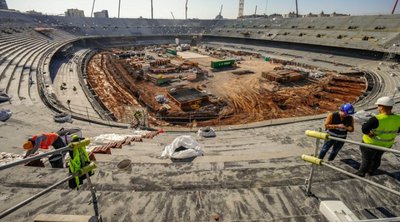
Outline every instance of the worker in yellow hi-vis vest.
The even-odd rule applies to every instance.
[[[362,125],[363,139],[363,143],[384,147],[390,149],[394,143],[398,132],[400,132],[400,115],[392,113],[392,109],[395,104],[393,98],[385,96],[378,99],[375,104],[378,105],[378,110],[379,114],[374,117],[370,118],[367,122]],[[361,153],[362,157],[362,161],[359,170],[356,174],[359,176],[364,177],[366,173],[373,175],[380,165],[382,156],[385,152],[360,146]]]
[[[72,174],[79,172],[81,169],[90,164],[90,161],[89,156],[86,150],[86,146],[90,144],[90,140],[88,139],[81,138],[77,135],[73,135],[71,138],[71,144],[68,145],[71,147],[72,151],[69,151],[70,158],[69,165],[69,169]],[[79,188],[79,185],[82,184],[84,179],[86,179],[86,175],[80,175],[82,176],[77,176],[72,179],[68,182],[70,188]],[[94,174],[94,172],[90,171],[88,175],[90,176]]]

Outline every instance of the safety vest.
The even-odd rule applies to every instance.
[[[71,144],[70,145],[72,149],[72,153],[70,151],[70,155],[72,154],[70,161],[69,162],[69,166],[71,173],[76,173],[80,171],[84,166],[89,165],[90,161],[88,153],[86,151],[86,146],[90,144],[90,140],[89,139],[85,139],[85,140],[79,142],[75,142]],[[79,175],[74,178],[75,182],[76,188],[79,188],[80,183],[81,183]],[[93,172],[89,172],[89,174],[93,174]],[[83,175],[81,175],[85,178],[87,176]]]
[[[372,138],[365,134],[363,136],[363,140],[366,144],[370,144],[384,147],[389,148],[394,144],[395,140],[395,138],[400,127],[400,116],[396,114],[388,115],[384,114],[380,114],[376,116],[375,116],[379,122],[379,124],[378,128],[372,130],[372,132],[376,135]]]
[[[334,112],[332,117],[332,121],[331,124],[344,124],[346,127],[351,126],[352,122],[352,118],[351,116],[347,116],[342,119],[344,120],[341,120],[339,112]],[[336,137],[345,138],[347,137],[347,129],[343,129],[339,128],[341,129],[327,129],[326,132],[332,136]]]
[[[41,135],[44,135],[44,139],[41,142],[39,148],[46,149],[48,149],[55,141],[58,137],[58,134],[54,133],[44,133]],[[38,136],[39,135],[35,135],[31,138],[35,141]]]

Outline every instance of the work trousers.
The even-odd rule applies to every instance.
[[[372,174],[378,169],[381,163],[381,160],[383,153],[384,155],[384,151],[381,151],[360,146],[361,156],[362,154],[362,160],[361,165],[359,171],[359,173],[363,174],[367,173]]]
[[[332,140],[326,140],[323,145],[318,156],[319,159],[323,159],[328,151],[333,146],[332,150],[330,153],[329,158],[328,156],[328,161],[330,161],[334,160],[338,153],[340,151],[344,144],[344,142]]]

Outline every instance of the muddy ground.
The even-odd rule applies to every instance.
[[[337,110],[340,105],[347,102],[355,102],[365,92],[366,84],[362,77],[349,78],[345,77],[334,77],[338,73],[327,71],[325,77],[317,79],[309,78],[296,82],[281,84],[266,79],[261,76],[261,72],[270,72],[276,67],[282,66],[281,64],[266,62],[261,59],[248,56],[243,57],[244,61],[239,61],[237,69],[215,72],[211,71],[210,62],[217,60],[216,58],[200,56],[197,58],[190,58],[190,60],[199,63],[199,67],[209,72],[213,76],[198,79],[190,82],[182,79],[182,83],[213,95],[227,105],[219,111],[219,118],[206,121],[198,121],[194,123],[198,126],[209,125],[241,124],[272,119],[319,114],[329,111]],[[91,59],[88,65],[88,79],[97,95],[120,122],[132,122],[134,110],[146,104],[156,110],[162,106],[155,101],[154,97],[161,94],[166,95],[168,87],[157,86],[148,81],[134,79],[129,73],[123,59],[117,59],[109,52],[100,52]],[[150,112],[150,123],[158,125],[169,125],[174,123],[167,123],[155,118],[158,114]],[[171,116],[178,115],[182,113],[174,102],[169,102]],[[254,72],[253,74],[237,75],[231,73],[241,70],[249,70]],[[183,59],[171,59],[174,64],[182,63]]]

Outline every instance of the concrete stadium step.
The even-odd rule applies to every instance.
[[[325,221],[323,217],[318,211],[318,200],[306,197],[298,187],[274,187],[272,188],[228,190],[198,191],[188,191],[134,192],[125,191],[117,192],[97,192],[99,199],[99,208],[104,221],[114,221],[117,214],[118,221],[130,221],[134,220],[143,221],[215,221],[213,215],[218,214],[223,221],[250,221],[254,220],[281,221],[291,217],[301,221]],[[84,214],[88,215],[93,214],[93,207],[88,203],[90,199],[90,192],[86,190],[75,191],[71,192],[65,188],[46,195],[45,199],[38,199],[42,203],[32,202],[38,206],[29,212],[25,207],[7,217],[11,221],[25,221],[30,218],[26,215],[34,215],[42,213]],[[2,210],[17,203],[13,194],[13,190],[7,187],[3,191],[8,196],[6,204],[2,206]],[[19,195],[25,197],[37,193],[40,189],[20,188]]]
[[[33,54],[38,50],[42,48],[47,43],[42,43],[20,55],[18,58],[14,58],[15,62],[15,63],[8,67],[9,73],[10,76],[8,81],[6,90],[9,95],[13,95],[13,102],[21,102],[21,100],[26,98],[22,98],[19,94],[19,90],[21,82],[23,71],[28,68],[30,67],[26,67],[28,60],[30,60]],[[14,64],[16,65],[13,67],[11,66]]]
[[[316,198],[306,196],[302,187],[311,167],[295,158],[285,158],[266,161],[248,162],[188,163],[134,163],[129,170],[118,170],[116,166],[117,162],[99,162],[95,175],[91,177],[98,192],[100,208],[105,215],[111,215],[115,209],[106,206],[122,206],[131,213],[126,218],[157,217],[164,212],[165,208],[175,212],[184,209],[194,211],[193,214],[166,213],[164,217],[168,220],[184,219],[191,221],[194,216],[196,221],[214,212],[222,214],[225,220],[258,220],[262,218],[272,220],[291,218],[301,219],[305,218],[309,219],[317,216],[318,221],[324,221],[318,210],[318,202]],[[368,219],[361,213],[366,208],[378,215],[373,209],[388,205],[390,211],[397,212],[400,206],[400,198],[394,195],[387,195],[384,199],[380,198],[383,191],[356,180],[328,169],[316,173],[312,189],[312,193],[321,200],[326,199],[337,199],[342,201],[362,219]],[[67,176],[67,169],[62,169],[23,167],[4,170],[0,176],[3,197],[11,199],[0,207],[5,209],[26,197],[34,194],[38,189],[42,189]],[[45,203],[39,204],[34,213],[54,212],[57,207],[67,203],[69,212],[82,211],[80,205],[87,205],[89,195],[87,185],[83,185],[80,191],[71,192],[63,185],[46,196]],[[372,177],[372,179],[396,188],[400,182],[394,178],[385,174]],[[154,205],[159,206],[158,213],[154,214]],[[18,222],[20,216],[9,217]],[[14,189],[19,189],[16,199]],[[198,216],[195,212],[199,210],[203,211]],[[65,213],[61,209],[58,213]],[[24,208],[19,211],[24,213]],[[14,176],[17,171],[18,177]]]

